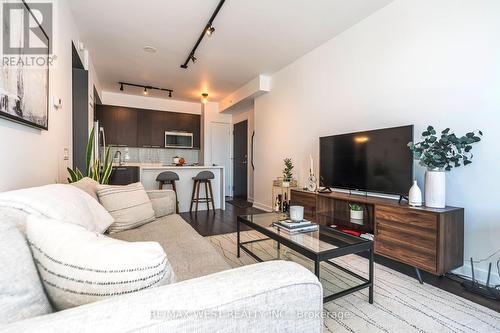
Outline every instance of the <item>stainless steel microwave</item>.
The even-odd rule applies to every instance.
[[[165,147],[168,148],[193,148],[193,133],[185,132],[166,131],[165,134]]]

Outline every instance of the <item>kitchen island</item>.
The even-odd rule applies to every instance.
[[[157,164],[127,163],[127,166],[136,166],[140,167],[140,179],[146,190],[156,190],[160,188],[156,178],[161,172],[168,171],[176,172],[179,176],[179,181],[176,182],[177,193],[179,202],[179,208],[180,212],[188,212],[190,207],[193,185],[193,179],[200,171],[210,171],[214,174],[215,178],[211,180],[214,198],[215,208],[225,210],[225,198],[224,173],[225,171],[223,166],[172,166]],[[198,210],[207,210],[207,204],[205,203],[199,203]],[[200,197],[205,197],[205,186],[200,186]],[[171,188],[167,184],[164,188]]]

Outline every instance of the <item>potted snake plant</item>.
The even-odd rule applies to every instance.
[[[89,136],[86,149],[86,165],[87,177],[88,177],[102,184],[108,184],[112,171],[112,166],[113,162],[110,156],[111,146],[105,147],[104,162],[97,159],[93,160],[92,156],[97,154],[97,152],[94,152],[94,127]],[[72,169],[68,167],[67,169],[69,176],[67,179],[68,183],[73,183],[80,180],[85,177],[78,168]]]

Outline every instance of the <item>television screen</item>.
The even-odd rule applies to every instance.
[[[401,195],[406,194],[411,186],[413,178],[413,155],[407,146],[408,142],[413,141],[413,126],[400,127],[323,137],[320,138],[320,175],[322,182],[322,186],[345,189]]]

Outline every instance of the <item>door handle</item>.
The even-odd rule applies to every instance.
[[[254,145],[255,131],[252,132],[251,147],[251,165],[253,170],[255,170],[254,159]]]

